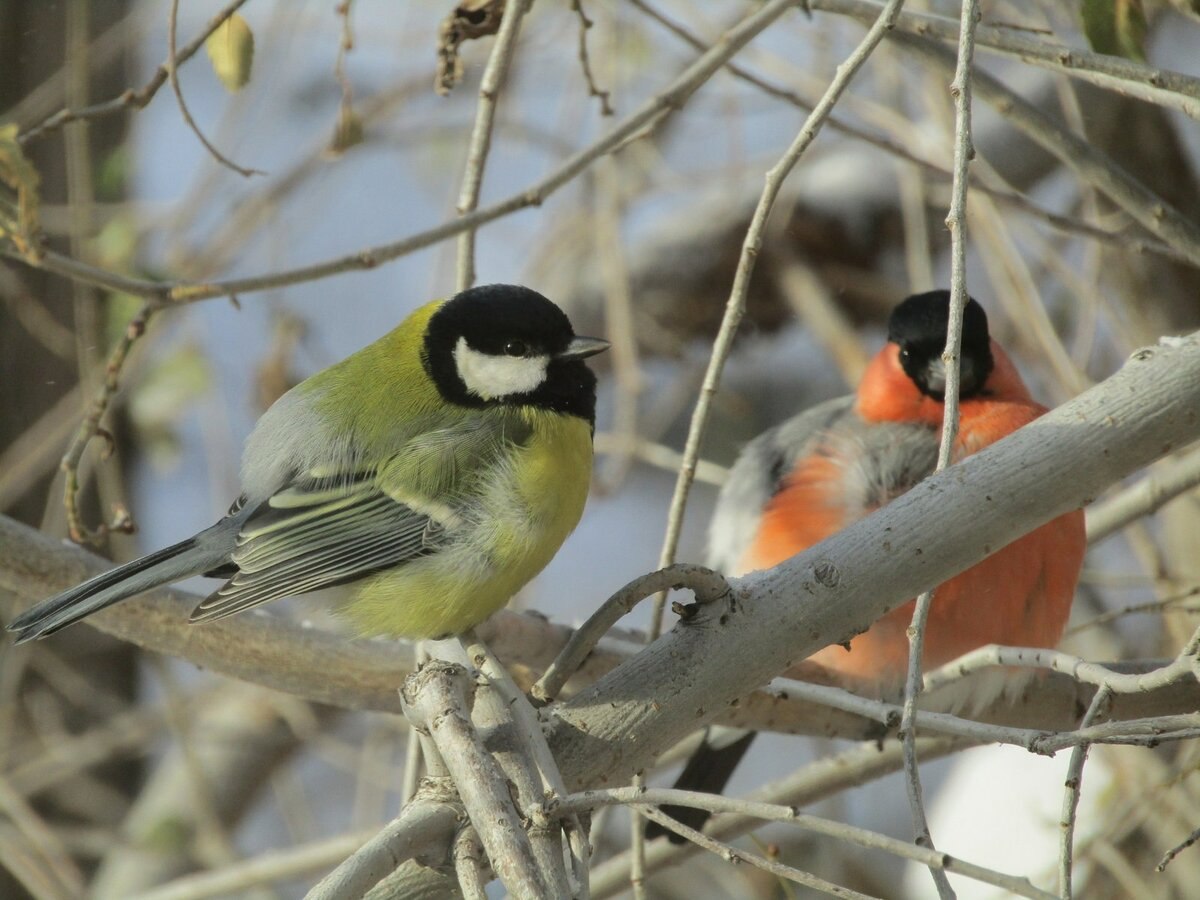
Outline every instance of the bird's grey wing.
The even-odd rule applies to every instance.
[[[755,438],[744,448],[721,491],[709,530],[709,564],[723,572],[735,571],[758,531],[764,507],[783,488],[801,458],[813,454],[838,461],[839,482],[831,492],[844,506],[843,522],[852,522],[890,502],[932,473],[936,463],[939,439],[937,431],[922,423],[888,422],[863,422],[854,411],[853,395],[820,403]]]
[[[504,458],[506,449],[529,439],[529,428],[524,422],[502,412],[488,411],[444,428],[430,428],[414,436],[378,468],[341,476],[312,472],[290,483],[245,517],[230,564],[238,569],[229,582],[199,605],[191,617],[196,621],[220,618],[275,599],[340,585],[435,552],[453,538],[453,533],[471,513],[471,496],[492,466]]]
[[[360,473],[357,477],[302,480],[287,486],[249,514],[243,523],[231,558],[238,571],[223,587],[202,602],[192,614],[192,621],[206,621],[223,617],[278,598],[310,592],[348,582],[434,552],[445,539],[447,521],[434,512],[417,510],[381,490],[373,473]]]
[[[846,396],[823,402],[760,434],[744,447],[721,490],[709,529],[708,563],[719,571],[730,572],[735,570],[757,532],[764,507],[779,490],[798,458],[809,452],[816,439],[852,409],[854,396]]]

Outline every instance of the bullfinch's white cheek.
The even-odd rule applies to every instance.
[[[549,356],[519,357],[486,354],[471,348],[463,337],[459,339],[453,351],[458,374],[468,391],[484,400],[493,400],[511,395],[532,392],[544,383]]]

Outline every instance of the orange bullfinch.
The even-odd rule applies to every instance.
[[[854,395],[824,402],[755,438],[742,452],[721,492],[710,527],[709,563],[730,576],[773,567],[890,502],[933,472],[940,442],[946,372],[942,358],[949,316],[949,292],[938,290],[909,297],[891,313],[887,344],[872,358]],[[1085,550],[1084,517],[1078,509],[1043,525],[936,588],[925,631],[922,664],[926,672],[985,644],[1054,647],[1065,628]],[[1007,354],[989,335],[986,313],[971,299],[965,309],[960,360],[960,427],[951,458],[957,462],[1040,417],[1047,410],[1034,401]],[[892,610],[846,644],[832,644],[809,657],[837,684],[870,696],[894,698],[901,693],[907,668],[909,627],[915,600]],[[708,741],[690,760],[676,787],[719,793],[754,735],[729,729],[711,729]],[[668,812],[688,824],[699,828],[707,814],[675,807]],[[663,833],[662,829],[647,829],[648,837]]]

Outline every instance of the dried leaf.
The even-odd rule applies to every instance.
[[[25,156],[17,139],[19,127],[12,123],[0,127],[0,241],[9,240],[20,255],[35,265],[41,260],[43,252],[40,242],[40,226],[38,214],[39,197],[37,193],[40,181],[37,170]]]
[[[206,40],[206,49],[215,73],[229,91],[237,92],[250,81],[254,52],[254,37],[249,25],[242,16],[234,14],[224,21]]]
[[[328,149],[329,154],[339,155],[352,147],[363,142],[364,138],[364,128],[362,119],[350,105],[344,104],[340,107],[333,138]]]
[[[463,79],[462,63],[458,53],[460,45],[466,41],[494,34],[499,30],[507,0],[466,0],[457,5],[440,26],[437,50],[438,63],[434,89],[441,95],[447,95]]]
[[[1084,32],[1093,49],[1100,53],[1122,56],[1141,62],[1145,61],[1144,49],[1147,26],[1141,0],[1082,0],[1081,13]]]

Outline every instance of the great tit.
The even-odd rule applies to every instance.
[[[186,540],[113,569],[30,609],[8,625],[21,642],[42,637],[135,594],[200,573],[229,580],[193,610],[193,623],[221,618],[275,599],[335,587],[336,609],[362,634],[437,638],[464,632],[500,608],[548,563],[582,516],[591,474],[596,378],[582,360],[608,348],[605,340],[576,336],[566,314],[542,295],[525,287],[489,284],[419,308],[388,335],[290,389],[265,412],[245,444],[241,472],[242,492],[225,518]]]
[[[891,501],[934,472],[944,411],[945,367],[942,360],[949,315],[949,292],[937,290],[907,298],[891,313],[887,343],[869,363],[855,395],[823,402],[759,436],[744,448],[721,492],[709,531],[709,563],[730,576],[773,567]],[[1052,648],[1060,639],[1068,617],[1086,546],[1083,513],[1077,510],[1051,521],[936,588],[924,636],[922,667],[927,671],[988,643]],[[965,310],[960,358],[960,425],[952,459],[975,453],[1043,414],[1003,349],[990,337],[985,310],[971,299]],[[846,645],[831,645],[810,656],[838,684],[868,695],[893,699],[901,692],[906,673],[913,601],[889,612]],[[675,787],[719,793],[754,736],[731,729],[711,729],[707,741],[690,760]],[[949,705],[985,705],[1018,681],[1001,679],[967,685],[974,695],[946,697]],[[671,806],[670,814],[697,829],[708,816],[701,811]],[[647,837],[667,832],[651,822]]]

